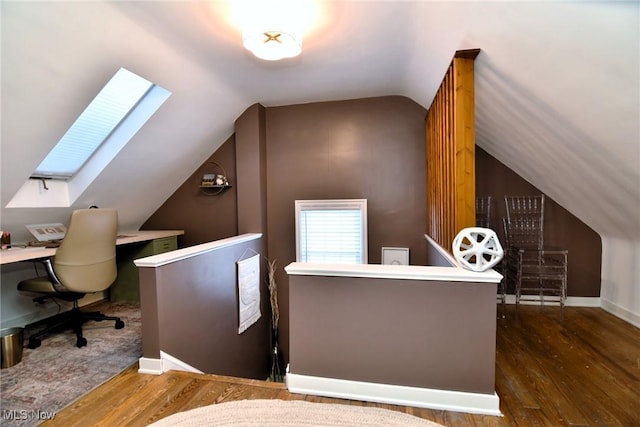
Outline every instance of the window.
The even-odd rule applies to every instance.
[[[317,263],[367,263],[367,199],[346,199],[342,200],[295,200],[296,228],[296,258],[298,262]]]
[[[148,92],[154,84],[122,67],[111,79],[82,113],[52,150],[36,169],[32,175],[33,178],[48,178],[67,179],[72,177],[84,164],[113,131]]]
[[[102,89],[62,138],[16,193],[7,205],[7,208],[70,207],[118,154],[170,96],[171,92],[125,69],[121,68]]]

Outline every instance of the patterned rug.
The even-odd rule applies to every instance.
[[[366,426],[373,427],[386,426],[409,427],[442,427],[441,424],[399,412],[376,407],[367,407],[338,404],[317,403],[297,400],[290,401],[278,400],[242,400],[211,405],[175,414],[154,423],[149,427],[185,427],[208,426],[261,427],[361,427]]]
[[[28,327],[25,331],[25,346],[21,362],[11,367],[0,370],[0,426],[35,426],[71,403],[79,397],[103,383],[137,361],[142,355],[140,308],[138,304],[101,302],[81,310],[101,311],[108,315],[118,316],[126,323],[123,329],[116,330],[112,321],[97,322],[91,321],[84,324],[83,333],[89,344],[85,347],[79,348],[75,347],[76,337],[71,331],[51,335],[43,339],[40,347],[32,350],[25,347],[30,331]]]

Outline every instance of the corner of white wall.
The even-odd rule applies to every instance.
[[[608,236],[602,236],[602,274],[601,297],[602,308],[623,319],[635,325],[640,327],[640,241]]]

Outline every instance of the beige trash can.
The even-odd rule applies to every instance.
[[[2,369],[11,367],[20,362],[22,358],[23,348],[24,328],[18,327],[13,327],[0,330],[1,336],[1,367]]]

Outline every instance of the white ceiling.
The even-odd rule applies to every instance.
[[[267,106],[389,95],[406,95],[427,109],[456,50],[478,48],[482,51],[476,61],[477,143],[603,235],[640,237],[640,10],[638,2],[520,2],[340,1],[322,2],[318,21],[305,37],[302,56],[277,63],[258,61],[242,48],[240,31],[229,22],[227,1],[108,2],[1,2],[2,152],[2,228],[19,231],[26,222],[66,221],[71,209],[92,204],[117,207],[124,228],[138,228],[210,154],[232,134],[234,120],[249,106],[257,102]],[[37,165],[103,85],[122,66],[174,92],[171,97],[70,209],[13,209],[3,208]]]

